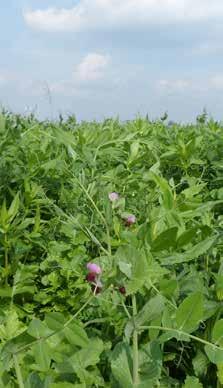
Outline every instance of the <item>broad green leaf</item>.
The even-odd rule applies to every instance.
[[[63,331],[69,343],[82,347],[85,347],[89,345],[90,341],[88,338],[87,334],[84,329],[84,328],[80,327],[82,326],[76,322],[72,322],[66,327],[65,327]]]
[[[70,357],[65,357],[62,363],[56,365],[57,372],[64,374],[72,374],[75,372],[81,382],[86,382],[86,384],[90,386],[98,380],[98,374],[95,375],[94,370],[91,368],[100,362],[100,356],[104,349],[103,343],[100,339],[96,338],[92,338],[91,342],[89,342],[89,345],[84,348],[73,353]],[[91,366],[90,372],[86,369]]]
[[[198,226],[196,227],[194,227],[187,230],[180,235],[177,240],[177,247],[180,248],[188,244],[196,237],[196,233],[199,228]]]
[[[41,338],[46,337],[51,334],[52,334],[53,331],[48,328],[46,324],[38,319],[33,319],[30,323],[28,328],[27,330],[28,334],[37,339]]]
[[[213,344],[218,346],[218,348],[215,347],[210,345],[206,345],[205,348],[206,353],[208,357],[211,362],[216,364],[221,363],[223,362],[223,319],[219,319],[215,324],[212,330],[212,342]]]
[[[129,355],[130,351],[128,345],[124,344],[117,344],[112,354],[111,361],[111,367],[112,373],[120,388],[132,388],[133,386],[131,371],[131,367],[130,363],[131,361]]]
[[[141,350],[139,352],[139,357],[140,379],[140,387],[146,387],[145,383],[149,384],[146,386],[152,386],[160,379],[163,361],[163,355],[161,350],[160,345],[157,341],[151,341],[147,344],[142,346]]]
[[[215,364],[223,363],[223,348],[218,348],[214,347],[211,345],[205,345],[205,351],[210,361]]]
[[[174,255],[169,256],[161,259],[161,264],[164,265],[170,265],[182,263],[191,261],[208,252],[208,251],[213,245],[216,240],[216,237],[212,237],[204,240],[195,245],[194,246],[183,253],[177,253]]]
[[[203,298],[202,294],[198,293],[194,293],[185,298],[184,300],[178,308],[176,314],[176,323],[177,327],[180,331],[184,331],[188,333],[190,333],[194,331],[198,328],[199,324],[203,317]]]
[[[151,247],[153,251],[158,251],[168,249],[175,246],[175,243],[178,229],[177,227],[173,227],[166,230],[164,231],[156,237],[156,238],[153,242]]]
[[[92,338],[91,340],[86,347],[80,350],[75,353],[70,358],[69,356],[69,361],[74,369],[74,370],[80,368],[86,368],[89,366],[95,365],[99,362],[100,358],[100,356],[104,348],[104,346],[102,340],[98,338]]]
[[[120,271],[124,274],[129,278],[131,278],[132,274],[132,265],[129,263],[124,262],[120,261],[118,264]]]
[[[65,318],[62,313],[54,312],[50,312],[52,313],[47,313],[45,317],[45,321],[47,325],[51,330],[56,331],[63,329],[64,325],[66,321]]]
[[[32,345],[31,351],[32,349],[32,353],[35,359],[35,364],[33,367],[33,369],[38,370],[43,372],[47,372],[49,370],[51,361],[51,354],[52,350],[49,347],[46,341],[41,339],[36,343],[38,344]]]
[[[145,254],[142,249],[141,251],[138,251],[137,255],[135,255],[133,262],[132,269],[131,280],[127,282],[126,283],[126,291],[127,295],[129,295],[137,292],[143,286],[149,275],[149,265]]]
[[[212,331],[212,343],[213,341],[216,345],[223,346],[223,319],[219,319],[215,324]]]
[[[152,321],[158,318],[161,314],[164,308],[164,300],[162,296],[161,295],[157,295],[149,300],[139,312],[134,319],[130,320],[127,324],[125,328],[125,334],[128,339],[131,336],[135,326],[137,327],[147,325]]]

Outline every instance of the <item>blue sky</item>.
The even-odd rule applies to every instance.
[[[76,115],[78,119],[101,119],[105,117],[118,116],[122,119],[132,119],[135,115],[148,113],[151,118],[159,117],[163,112],[168,111],[170,120],[193,121],[205,106],[209,113],[217,119],[222,119],[223,91],[223,0],[217,0],[62,0],[9,0],[1,5],[0,20],[0,104],[15,111],[25,112],[30,110],[43,117],[55,117],[60,113]]]

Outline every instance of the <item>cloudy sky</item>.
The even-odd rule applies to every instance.
[[[159,117],[163,112],[168,111],[170,120],[193,121],[204,107],[217,119],[223,119],[223,0],[56,0],[8,0],[2,2],[0,10],[0,104],[12,110],[22,112],[33,110],[43,117],[54,117],[61,113],[69,114],[74,113],[78,119],[101,119],[105,117],[118,116],[122,119],[132,119],[135,115],[148,113],[151,118]]]

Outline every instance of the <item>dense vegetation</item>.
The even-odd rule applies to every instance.
[[[116,388],[183,387],[187,388],[220,387],[223,379],[223,126],[201,115],[195,125],[167,124],[164,119],[154,122],[140,118],[124,123],[110,119],[100,123],[76,122],[74,117],[56,122],[40,122],[32,116],[28,117],[3,113],[0,117],[0,374],[0,387],[59,388],[111,387]]]

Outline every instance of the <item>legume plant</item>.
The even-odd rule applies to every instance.
[[[3,112],[0,118],[0,388],[77,388],[98,387],[124,388],[175,387],[194,388],[223,386],[223,125],[200,115],[194,125],[168,124],[163,120],[152,121],[140,117],[125,123],[111,119],[101,122],[77,122],[73,116],[56,122],[40,121],[31,115],[27,117]]]

